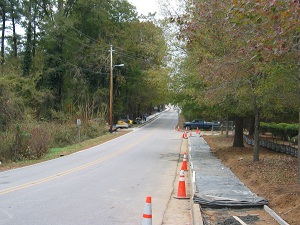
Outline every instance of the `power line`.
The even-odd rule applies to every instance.
[[[49,53],[40,47],[38,46],[34,46],[34,45],[30,43],[31,47],[38,49],[44,54],[53,58],[59,61],[76,69],[79,69],[83,71],[92,73],[96,74],[107,75],[110,73],[106,72],[108,73],[103,73],[101,72],[88,69],[81,67],[70,62],[64,60],[59,57],[57,57],[57,56],[50,53]]]
[[[74,30],[81,35],[85,37],[91,41],[96,42],[97,42],[99,41],[85,34],[79,30],[72,26],[66,23],[64,22],[66,21],[61,20],[64,24],[65,25],[70,28]]]
[[[88,44],[75,37],[73,37],[69,35],[65,32],[59,33],[61,34],[56,34],[52,33],[53,37],[56,38],[60,38],[57,36],[62,35],[70,39],[83,46],[87,48],[94,49],[95,49],[95,46],[97,46],[97,42],[99,42],[99,40],[97,40],[85,34],[81,31],[70,25],[64,21],[61,22],[63,22],[65,26],[72,29],[77,32],[80,36],[82,36],[91,42],[93,42],[96,44]],[[133,60],[139,60],[142,58],[138,56],[137,56],[135,52],[127,50],[124,49],[119,47],[115,47],[117,50],[114,52],[116,53],[126,57],[127,58]],[[109,45],[108,44],[104,44],[104,46],[103,46],[96,51],[101,52],[104,54],[108,51]],[[68,42],[63,43],[66,45],[71,49],[75,51],[78,51],[78,48],[73,47],[73,45],[68,43]],[[51,42],[55,42],[57,40],[52,40],[50,39]],[[31,46],[36,48],[38,47],[36,46]]]
[[[58,39],[60,34],[79,44],[82,46],[87,47],[85,48],[95,49],[95,46],[97,46],[97,40],[85,34],[79,30],[70,25],[66,23],[64,23],[66,26],[72,29],[78,33],[81,36],[85,37],[88,41],[96,43],[94,44],[88,44],[75,37],[70,36],[70,35],[65,32],[59,34],[57,33],[52,33],[53,40],[49,39],[47,39],[51,42],[55,42],[57,37]],[[65,61],[53,54],[47,52],[43,49],[37,45],[32,45],[34,44],[30,43],[31,47],[41,50],[44,54],[60,61],[77,69],[81,69],[82,71],[91,72],[97,74],[108,74],[106,73],[102,73],[97,71],[93,71],[76,65]],[[116,47],[117,50],[114,52],[117,54],[131,60],[141,60],[142,58],[136,55],[136,52],[126,50],[120,47]],[[103,44],[105,45],[96,50],[96,52],[101,52],[102,54],[106,54],[107,52],[107,57],[105,61],[107,62],[109,57],[108,53],[108,44]],[[64,45],[68,46],[69,49],[75,51],[73,52],[77,52],[79,48],[75,48],[74,45],[73,45],[68,42],[64,42]]]
[[[118,51],[114,50],[115,53],[122,55],[133,60],[141,59],[141,58],[135,55],[136,54],[131,51],[125,50],[124,49],[119,47],[115,47],[116,49],[120,49]],[[61,33],[65,36],[75,41],[80,44],[87,47],[88,48],[94,49],[97,44],[91,45],[89,45],[75,38],[70,36],[65,33]],[[106,46],[99,49],[102,53],[107,52],[108,46],[108,44],[106,48]],[[89,37],[90,36],[85,35],[85,36],[88,40],[95,41],[97,41],[96,40]],[[81,34],[83,33],[72,27],[70,28],[72,28]],[[71,47],[73,47],[69,44],[67,43],[64,44],[66,44]],[[53,35],[56,37],[58,37],[58,35]],[[125,52],[127,53],[124,53]]]
[[[116,52],[116,53],[124,56],[132,60],[137,60],[141,58],[138,57],[129,55],[125,53],[121,52]]]

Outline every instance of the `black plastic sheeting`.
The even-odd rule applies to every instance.
[[[194,195],[194,202],[199,204],[203,207],[217,208],[222,207],[240,207],[244,208],[261,206],[269,204],[267,200],[258,196],[254,193],[237,178],[232,171],[221,163],[219,159],[214,156],[210,150],[210,148],[203,138],[198,136],[193,136],[189,138],[191,162],[193,166],[193,171],[195,171],[195,179],[196,192]]]

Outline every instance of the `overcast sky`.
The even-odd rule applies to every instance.
[[[148,15],[149,12],[153,13],[154,12],[159,12],[159,7],[158,0],[128,0],[132,5],[136,6],[138,13],[141,14]]]

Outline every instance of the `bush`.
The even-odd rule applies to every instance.
[[[299,124],[289,124],[289,125],[285,127],[286,134],[289,139],[290,139],[298,135]]]
[[[0,150],[0,158],[4,161],[17,161],[27,159],[37,159],[42,157],[48,150],[50,142],[50,136],[45,126],[40,125],[33,123],[25,123],[21,124],[17,124],[7,132],[1,135],[2,143]]]
[[[35,158],[39,159],[40,158],[45,154],[47,153],[50,145],[50,142],[51,138],[49,133],[44,126],[38,126],[33,128],[30,131],[30,135],[31,137],[29,141],[28,146],[30,154],[30,158]]]
[[[63,147],[74,144],[78,142],[78,128],[76,124],[66,123],[62,124],[58,123],[40,122],[30,120],[30,122],[26,122],[20,123],[14,126],[6,132],[1,134],[0,157],[0,161],[4,162],[11,161],[16,161],[28,159],[38,159],[44,156],[48,151],[50,147]],[[82,141],[97,137],[105,132],[105,127],[93,122],[84,122],[81,127],[81,141]]]
[[[281,126],[275,123],[270,123],[269,126],[269,132],[271,132],[274,137],[277,137],[283,135],[284,131],[283,131]]]
[[[51,126],[52,140],[51,147],[63,147],[65,146],[74,144],[78,142],[78,126],[74,123],[57,124],[52,123]],[[105,127],[98,124],[94,122],[84,121],[83,121],[81,126],[80,129],[80,137],[81,141],[82,141],[94,138],[99,136],[105,132]]]
[[[62,147],[73,144],[77,142],[77,135],[78,137],[77,130],[77,125],[63,124],[52,123],[51,125],[50,123],[50,130],[52,138],[51,143],[51,147]]]
[[[0,135],[1,140],[0,151],[0,161],[2,162],[6,162],[13,159],[15,154],[12,150],[14,149],[15,138],[13,134],[9,132],[5,132]]]
[[[82,140],[86,140],[90,139],[95,138],[104,133],[105,133],[105,127],[102,126],[102,127],[95,123],[91,122],[89,122],[82,127],[81,131],[83,138]]]
[[[19,124],[18,123],[14,131],[15,135],[15,144],[12,150],[13,154],[13,160],[15,160],[30,159],[31,157],[30,158],[29,145],[30,134],[28,131],[28,127],[26,130],[23,125]]]
[[[296,139],[295,138],[298,134],[299,124],[291,124],[281,123],[277,124],[273,122],[272,123],[268,123],[262,122],[260,124],[261,131],[262,133],[271,132],[274,137],[280,137],[284,140],[289,140]]]
[[[264,122],[261,122],[260,125],[260,131],[263,135],[264,134],[268,132],[270,132],[269,129],[269,124]]]
[[[298,143],[298,135],[293,137],[292,137],[290,141],[291,143],[296,144]]]

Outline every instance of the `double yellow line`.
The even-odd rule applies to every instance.
[[[16,191],[22,189],[37,185],[43,183],[62,177],[73,173],[87,168],[92,166],[103,162],[107,160],[118,156],[127,151],[134,146],[140,143],[149,137],[153,132],[150,132],[145,136],[132,143],[121,149],[120,150],[93,161],[66,171],[61,172],[47,177],[39,180],[37,180],[20,185],[2,190],[0,190],[0,195],[2,195]]]

